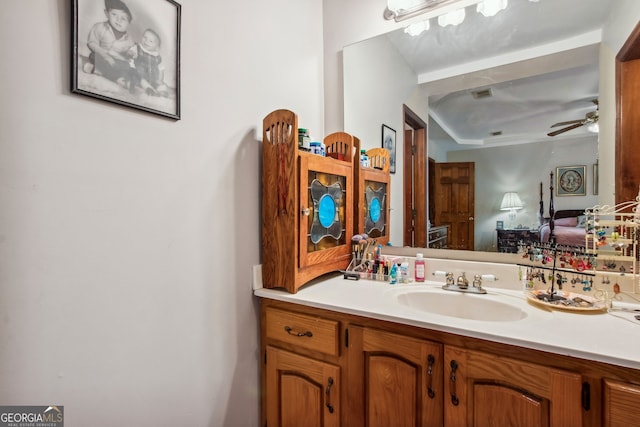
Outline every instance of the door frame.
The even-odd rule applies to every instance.
[[[427,184],[427,123],[407,106],[403,104],[403,210],[403,246],[428,247],[427,228],[427,201],[428,197]]]

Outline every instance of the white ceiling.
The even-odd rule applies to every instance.
[[[429,134],[430,140],[452,140],[462,148],[532,142],[550,139],[546,134],[561,127],[549,128],[554,123],[585,118],[585,114],[596,109],[591,100],[598,97],[598,52],[602,26],[607,17],[611,0],[541,0],[537,3],[526,0],[509,0],[509,7],[493,17],[485,17],[475,11],[475,6],[467,6],[465,22],[457,26],[440,27],[435,18],[430,20],[431,28],[417,37],[412,37],[400,30],[387,34],[388,38],[416,73],[423,89],[428,96],[431,116]],[[582,127],[561,134],[555,139],[591,135]],[[475,100],[471,93],[474,89],[491,89],[493,97]],[[491,136],[492,132],[502,131],[502,136]]]

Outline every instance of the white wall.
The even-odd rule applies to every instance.
[[[67,0],[30,1],[4,0],[0,21],[0,92],[4,96],[0,108],[0,398],[1,404],[65,405],[66,426],[259,426],[259,334],[257,304],[251,293],[251,265],[260,263],[260,143],[254,138],[264,116],[273,109],[290,108],[298,113],[302,124],[323,131],[322,0],[248,0],[240,13],[223,1],[182,0],[182,119],[178,122],[69,93],[71,2]]]
[[[554,173],[553,186],[556,187],[556,168],[562,166],[586,166],[586,179],[585,196],[557,196],[554,189],[554,210],[569,209],[584,209],[598,204],[598,196],[593,194],[593,166],[597,158],[597,140],[594,136],[585,138],[564,138],[543,143],[525,144],[496,148],[454,151],[448,153],[447,162],[475,162],[475,181],[484,183],[491,182],[492,186],[475,186],[475,249],[483,251],[496,251],[496,220],[504,221],[505,226],[513,226],[517,225],[532,226],[539,224],[538,217],[540,197],[540,182],[543,184],[544,215],[548,217],[550,194],[550,172]],[[516,213],[515,224],[510,224],[508,213],[499,211],[503,193],[513,191],[518,193],[525,207]]]

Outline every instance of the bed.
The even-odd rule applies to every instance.
[[[559,245],[585,247],[586,225],[585,209],[574,209],[560,210],[556,211],[554,208],[554,201],[553,172],[550,175],[550,200],[548,221],[543,221],[544,213],[543,215],[544,208],[542,186],[540,182],[540,209],[539,214],[542,224],[539,230],[540,241],[546,243],[550,242]]]
[[[580,210],[559,210],[554,212],[550,212],[550,217],[549,221],[541,226],[539,232],[541,242],[551,242],[560,245],[564,245],[584,247],[586,233],[584,209]]]

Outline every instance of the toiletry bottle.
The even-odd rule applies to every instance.
[[[418,253],[416,254],[415,265],[415,281],[418,282],[424,282],[425,280],[425,261],[422,253]]]
[[[397,267],[395,263],[392,263],[392,264],[389,275],[390,277],[390,283],[391,285],[395,285],[397,282]]]
[[[360,165],[365,168],[369,167],[369,161],[368,156],[365,149],[361,149],[360,156]]]
[[[400,278],[399,282],[402,283],[409,283],[409,264],[407,260],[405,259],[400,265]]]

